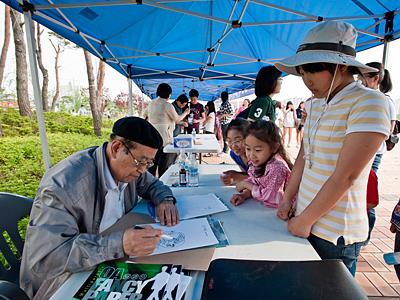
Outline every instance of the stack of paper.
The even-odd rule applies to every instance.
[[[191,279],[187,272],[183,270],[181,265],[161,264],[139,264],[127,262],[106,262],[101,264],[96,268],[74,296],[72,300],[91,299],[142,299],[177,300],[182,299]]]
[[[179,212],[180,220],[184,220],[214,214],[225,211],[229,210],[227,206],[213,193],[202,195],[195,195],[181,196],[177,197],[176,206]]]

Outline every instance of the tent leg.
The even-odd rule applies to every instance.
[[[36,56],[36,48],[33,29],[33,23],[30,11],[24,11],[24,20],[26,32],[28,51],[30,66],[32,81],[34,95],[34,99],[36,107],[36,113],[38,122],[40,138],[42,149],[42,153],[46,172],[51,166],[51,160],[49,152],[46,131],[45,123],[40,90],[38,71]]]
[[[383,51],[382,64],[384,67],[385,69],[388,64],[389,47],[389,42],[386,40],[385,39]]]
[[[129,97],[129,115],[132,116],[133,116],[133,103],[132,86],[132,81],[129,77],[128,79],[128,83]]]

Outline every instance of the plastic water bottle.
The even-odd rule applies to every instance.
[[[185,151],[184,149],[180,149],[180,153],[178,163],[179,161],[179,185],[182,186],[186,186],[187,184],[187,172],[185,164],[186,165],[185,160],[186,162],[186,156]]]
[[[199,183],[199,173],[198,164],[196,159],[196,155],[193,153],[192,152],[191,156],[188,173],[189,175],[188,186],[193,187],[198,187]]]
[[[193,127],[192,131],[192,135],[193,143],[195,142],[196,136],[196,131]]]

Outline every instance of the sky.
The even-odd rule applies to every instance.
[[[86,87],[87,83],[86,66],[82,49],[68,49],[60,54],[60,78],[62,86]],[[390,43],[388,62],[386,68],[390,71],[394,88],[389,94],[394,99],[400,99],[400,60],[399,56],[400,50],[400,39]],[[291,98],[307,98],[311,95],[302,82],[301,78],[291,75],[284,78],[282,89],[280,94],[276,95],[274,99],[281,101]],[[107,66],[106,70],[105,85],[109,90],[113,97],[121,92],[128,92],[128,86],[126,77]],[[47,34],[43,34],[42,39],[42,43],[44,64],[49,71],[50,82],[49,85],[50,90],[54,90],[55,84],[54,61],[55,53],[48,39]],[[11,34],[11,41],[7,59],[5,75],[5,88],[9,87],[15,89],[15,58],[12,33]],[[379,46],[362,52],[357,53],[357,59],[364,63],[375,61],[381,61],[383,53],[383,46]],[[4,34],[4,4],[0,3],[0,48],[3,44]],[[98,66],[98,59],[93,59],[94,66]],[[134,90],[140,90],[134,85]]]

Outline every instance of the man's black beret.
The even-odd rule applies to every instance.
[[[132,141],[155,149],[160,149],[163,145],[163,141],[161,136],[155,127],[145,120],[141,118],[137,117],[125,117],[116,121],[113,126],[112,132],[116,135],[127,139]]]

